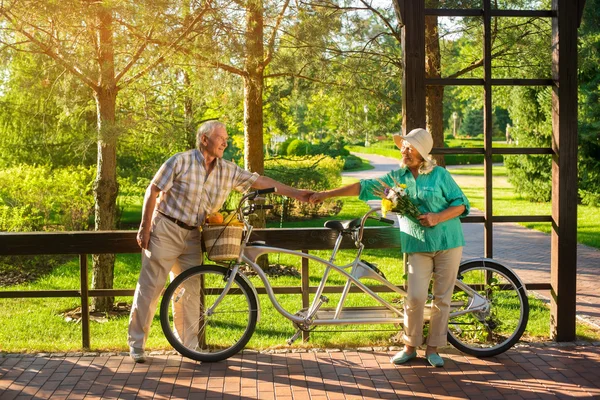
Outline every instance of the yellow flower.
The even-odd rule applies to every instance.
[[[383,198],[381,203],[382,209],[381,208],[382,216],[385,217],[387,212],[392,210],[393,208],[393,204],[391,200]]]

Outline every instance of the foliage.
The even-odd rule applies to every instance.
[[[93,200],[91,192],[91,187],[95,172],[94,168],[74,167],[68,167],[54,170],[44,166],[34,166],[20,165],[0,171],[0,231],[42,230],[84,230],[88,228],[93,211]]]
[[[363,164],[363,162],[361,158],[351,154],[345,158],[344,163],[343,170],[354,170],[360,168]]]
[[[0,168],[23,164],[38,164],[56,167],[81,164],[90,165],[94,163],[96,151],[94,132],[96,128],[95,106],[88,91],[84,88],[70,75],[40,54],[6,50],[4,56],[10,67],[4,69],[10,78],[1,83],[0,96]]]
[[[345,148],[346,142],[343,137],[328,136],[321,141],[316,144],[313,144],[311,147],[310,153],[314,155],[318,155],[320,154],[327,155],[334,158],[337,157],[346,157],[351,153]]]
[[[477,109],[468,108],[463,121],[458,131],[461,135],[466,136],[476,137],[483,134],[484,128],[483,108]],[[496,107],[492,116],[492,120],[493,124],[492,129],[492,137],[497,138],[505,138],[505,133],[506,127],[511,121],[507,110],[500,107]]]
[[[296,188],[320,191],[336,188],[341,185],[341,173],[344,161],[326,156],[312,156],[307,157],[273,158],[265,161],[265,175]],[[341,207],[341,200],[329,200],[321,204],[304,203],[291,199],[281,206],[286,209],[279,208],[276,215],[281,215],[307,218],[324,215],[334,215],[338,213]],[[279,195],[273,199],[281,202]]]
[[[514,87],[512,91],[512,105],[508,108],[515,125],[511,130],[511,135],[519,147],[550,147],[552,134],[551,101],[551,89],[536,87]],[[551,175],[551,157],[542,155],[516,155],[505,157],[505,162],[509,172],[509,180],[514,186],[516,191],[531,201],[549,201],[551,197],[552,184]]]
[[[582,202],[589,205],[600,204],[600,95],[598,91],[600,84],[600,16],[597,10],[600,5],[600,0],[588,0],[585,4],[582,23],[579,30],[579,82],[580,86],[579,93],[579,147],[578,151],[579,191]]]
[[[305,156],[311,153],[311,146],[310,142],[298,139],[293,139],[287,147],[286,152],[288,156]]]

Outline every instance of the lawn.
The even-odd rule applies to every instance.
[[[492,171],[492,184],[493,214],[506,216],[523,215],[552,215],[552,205],[548,202],[532,202],[517,195],[508,181],[505,166],[493,166]],[[448,167],[451,173],[470,201],[472,206],[481,210],[485,209],[484,200],[484,189],[483,167],[474,166],[469,168],[456,168]],[[600,249],[600,208],[578,204],[577,211],[577,242]],[[551,223],[519,223],[523,226],[551,234]]]

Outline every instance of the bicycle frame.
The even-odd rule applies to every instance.
[[[305,327],[321,325],[367,324],[392,324],[403,323],[404,319],[403,310],[394,306],[384,299],[362,282],[360,278],[366,275],[380,282],[391,291],[395,292],[402,296],[406,296],[406,291],[390,282],[373,271],[360,260],[363,248],[362,242],[357,241],[360,245],[355,258],[351,263],[339,266],[334,263],[338,251],[341,244],[342,235],[340,232],[329,261],[317,256],[293,250],[264,245],[247,244],[250,235],[247,234],[241,248],[240,255],[237,262],[230,266],[231,273],[223,291],[219,297],[207,312],[212,314],[231,287],[240,267],[245,264],[249,265],[256,273],[263,283],[270,301],[279,313],[294,323]],[[283,308],[276,298],[268,277],[256,262],[258,256],[269,253],[288,254],[317,262],[325,266],[325,272],[318,286],[313,300],[304,315],[294,315]],[[361,317],[359,311],[350,309],[344,312],[344,303],[352,284],[377,301],[383,307],[391,312],[379,317]],[[329,276],[332,271],[337,271],[347,280],[342,292],[340,300],[333,315],[328,318],[314,318],[318,310],[324,302],[322,297]],[[466,309],[449,313],[452,317],[476,311],[485,311],[488,305],[487,300],[470,287],[457,279],[455,284],[471,295],[471,302]],[[363,222],[357,238],[362,237],[362,230]],[[251,232],[253,227],[249,226],[247,231]],[[359,317],[349,317],[353,313]],[[350,272],[345,271],[350,268]],[[426,311],[426,321],[428,316]],[[367,312],[371,315],[372,311]]]

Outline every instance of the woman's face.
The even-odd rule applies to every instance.
[[[412,169],[418,168],[424,160],[418,151],[413,147],[412,147],[408,141],[404,140],[401,147],[401,153],[403,158],[404,164],[408,167]]]

